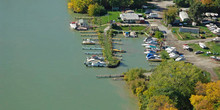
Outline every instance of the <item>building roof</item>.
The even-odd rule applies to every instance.
[[[128,10],[126,11],[124,12],[126,13],[134,13],[134,10]]]
[[[124,20],[140,20],[139,16],[137,15],[139,14],[133,13],[122,13],[124,14],[120,14],[121,19]]]
[[[178,13],[180,14],[179,15],[182,21],[187,20],[185,19],[189,19],[189,17],[187,13],[183,11]]]

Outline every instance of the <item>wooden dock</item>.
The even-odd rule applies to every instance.
[[[98,36],[98,34],[81,34],[81,36]]]
[[[111,42],[114,44],[123,45],[123,43],[121,42]]]
[[[96,33],[96,31],[78,31],[81,33]]]
[[[102,50],[104,48],[100,48],[92,47],[94,48],[90,47],[82,47],[82,50]]]
[[[86,55],[102,55],[104,53],[100,52],[85,52]]]
[[[124,75],[113,75],[109,74],[111,75],[96,75],[96,78],[117,78],[124,77]]]

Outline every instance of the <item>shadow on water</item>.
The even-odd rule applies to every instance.
[[[120,62],[120,66],[123,67],[128,67],[128,65],[124,64],[126,63]]]

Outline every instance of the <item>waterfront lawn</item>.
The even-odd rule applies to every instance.
[[[117,22],[118,21],[118,17],[119,17],[121,12],[119,11],[108,11],[108,14],[104,16],[99,17],[101,18],[101,24],[105,24],[112,20],[115,20]]]
[[[188,33],[179,32],[179,28],[178,27],[174,27],[173,29],[172,27],[172,33],[180,40],[190,40],[197,39],[198,34]]]
[[[203,51],[204,53],[199,55],[201,55],[201,56],[205,57],[214,56],[212,55],[219,56],[220,56],[220,44],[219,44],[212,42],[207,42],[206,45],[209,49],[203,49],[197,44],[189,44],[190,47],[193,48],[194,53],[196,51]],[[210,54],[208,55],[205,53],[209,51],[211,51],[213,53],[215,54]]]

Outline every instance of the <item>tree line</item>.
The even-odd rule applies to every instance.
[[[144,73],[146,73],[149,71],[139,68],[131,69],[124,73],[125,77],[124,78],[127,83],[134,94],[138,97],[139,101],[139,109],[142,110],[178,110],[176,109],[183,110],[193,110],[191,109],[199,110],[203,106],[203,102],[205,102],[209,108],[214,108],[208,110],[220,109],[220,94],[219,96],[220,87],[219,82],[215,84],[214,82],[209,83],[209,74],[205,72],[193,65],[189,63],[181,62],[176,62],[172,60],[165,60],[161,64],[154,69],[150,77],[145,76]],[[208,109],[207,107],[202,109]]]
[[[106,14],[106,10],[109,9],[110,11],[113,7],[117,7],[125,9],[126,8],[141,8],[142,6],[143,5],[147,3],[147,0],[70,0],[68,4],[68,7],[72,9],[73,9],[74,12],[81,13],[87,13],[91,16],[100,16]]]

